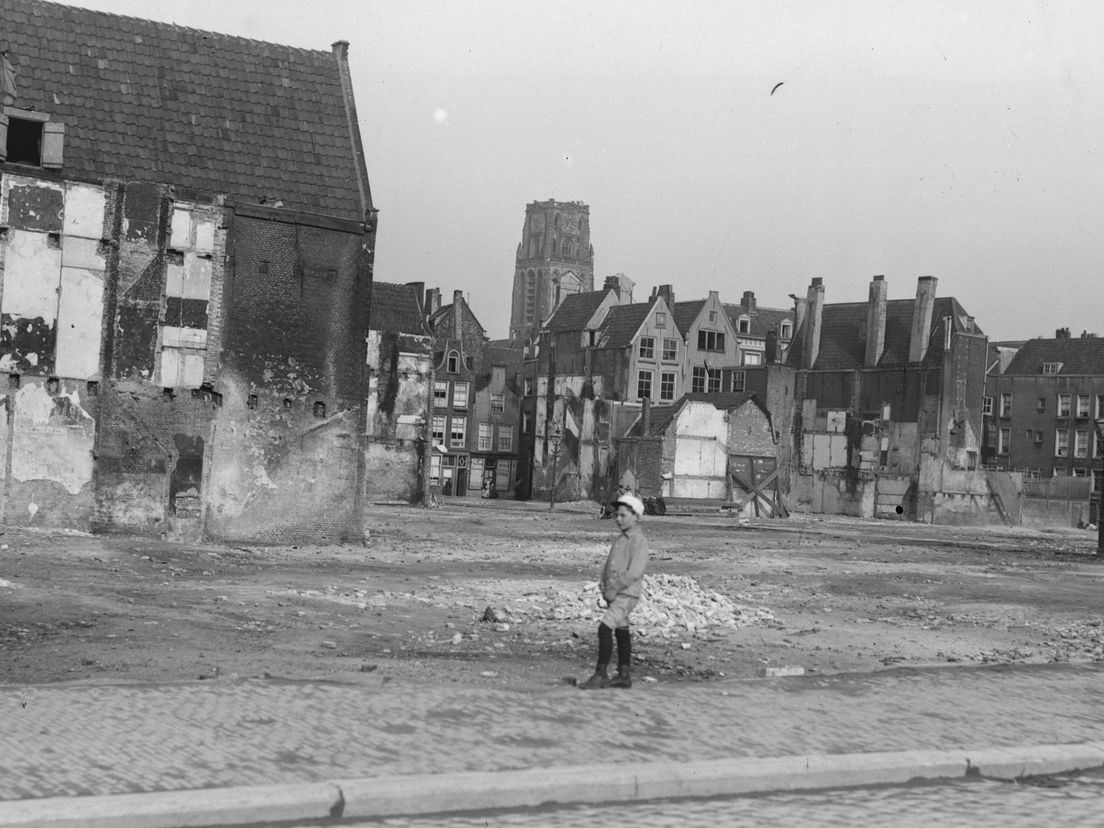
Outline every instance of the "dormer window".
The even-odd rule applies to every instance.
[[[458,373],[460,364],[459,353],[454,350],[448,352],[446,369],[448,373]]]
[[[6,107],[0,117],[0,149],[3,153],[0,161],[55,169],[63,166],[64,124],[50,120],[50,116],[43,113]]]
[[[1042,373],[1045,375],[1052,375],[1060,373],[1064,363],[1058,362],[1043,362]]]
[[[779,338],[783,340],[789,340],[792,336],[792,331],[790,323],[784,321],[780,326]]]
[[[740,318],[738,324],[739,329],[739,333],[744,334],[750,333],[750,319],[746,318]]]

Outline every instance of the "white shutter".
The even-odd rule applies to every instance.
[[[43,123],[41,161],[44,168],[61,168],[63,164],[64,135],[65,127],[63,123],[47,121]]]

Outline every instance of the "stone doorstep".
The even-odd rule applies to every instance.
[[[1008,779],[1104,766],[1104,742],[939,751],[917,751],[731,759],[714,761],[647,763],[352,779],[318,783],[0,802],[0,828],[167,828],[343,818],[375,818],[585,803],[643,802],[648,800],[805,791],[905,783],[918,780],[960,779],[971,776]]]

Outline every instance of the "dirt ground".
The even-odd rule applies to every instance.
[[[595,650],[595,626],[590,620],[558,620],[539,609],[595,580],[616,528],[588,504],[560,504],[553,515],[540,505],[497,501],[434,508],[373,507],[364,546],[196,547],[136,538],[8,529],[0,540],[0,683],[168,681],[256,676],[348,678],[537,687],[588,674]],[[685,576],[743,606],[767,610],[740,628],[675,629],[667,636],[637,636],[640,678],[667,682],[755,676],[768,667],[801,667],[808,673],[867,671],[905,665],[1104,660],[1101,594],[1104,566],[1095,559],[1095,535],[1077,530],[970,529],[811,516],[743,524],[721,514],[645,518],[653,554],[650,572]],[[489,606],[499,621],[482,621]]]

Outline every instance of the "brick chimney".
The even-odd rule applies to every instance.
[[[656,295],[663,298],[669,309],[673,311],[675,300],[675,296],[673,286],[669,284],[661,285],[656,289]]]
[[[749,314],[755,314],[757,311],[757,304],[755,294],[753,291],[744,291],[741,301],[741,305],[745,312]]]
[[[1057,339],[1071,339],[1071,333],[1069,327],[1064,327],[1056,330],[1055,337]]]
[[[865,363],[865,367],[876,367],[884,352],[886,325],[887,286],[883,275],[876,275],[870,283],[867,314]]]
[[[778,332],[772,329],[767,331],[766,335],[764,361],[768,364],[772,364],[778,362]]]
[[[441,306],[441,293],[439,288],[431,288],[426,290],[424,304],[424,312],[427,317],[431,316],[439,310]]]
[[[822,277],[814,277],[809,287],[806,302],[804,341],[804,349],[802,367],[808,369],[814,366],[819,354],[825,292]]]
[[[909,363],[917,363],[923,361],[927,353],[930,343],[931,328],[936,292],[938,281],[936,277],[930,276],[923,276],[918,279],[916,298],[914,302],[909,351]]]
[[[462,316],[464,305],[463,290],[454,290],[453,297],[453,337],[457,340],[462,340]]]

